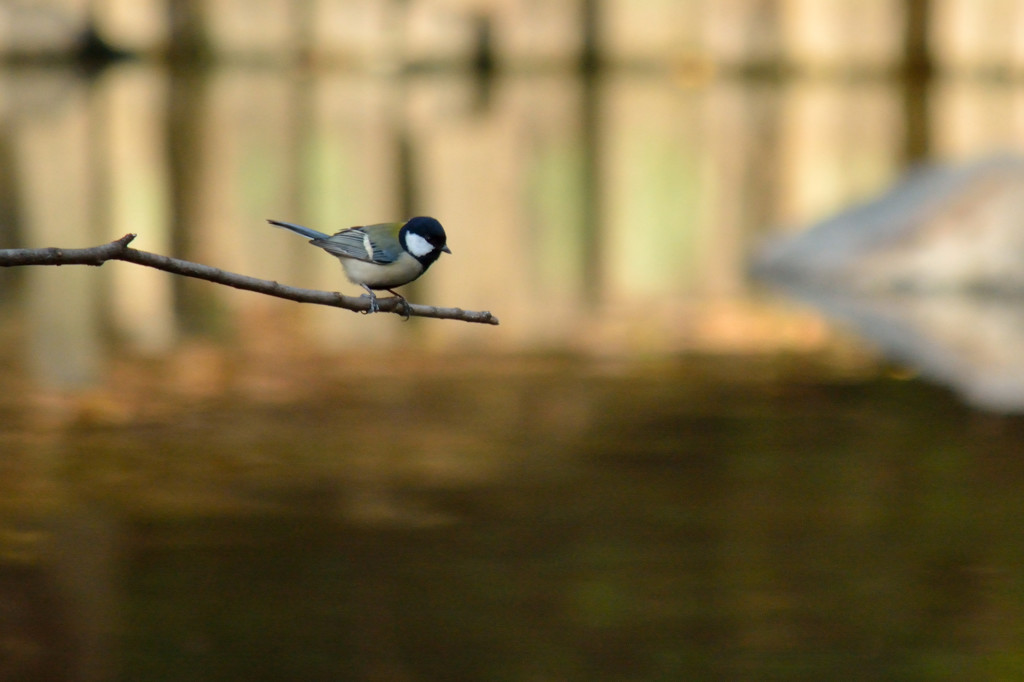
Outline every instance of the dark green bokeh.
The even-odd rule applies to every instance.
[[[860,386],[840,383],[697,385],[648,378],[596,379],[567,374],[504,388],[524,398],[553,379],[602,416],[558,447],[524,436],[524,464],[516,475],[472,485],[439,487],[397,482],[390,492],[411,509],[430,510],[445,521],[361,523],[345,517],[345,485],[285,479],[255,496],[274,500],[274,512],[129,520],[122,679],[354,679],[519,680],[834,679],[949,680],[1002,678],[1020,662],[1024,619],[1020,567],[1024,548],[1017,521],[1024,468],[1017,455],[1024,423],[1014,418],[981,417],[960,407],[946,393],[915,382],[880,379]],[[331,428],[278,454],[310,463],[306,448],[329,452],[341,436]],[[226,412],[209,416],[229,439],[232,425],[247,415]],[[456,416],[462,428],[477,433],[482,413]],[[471,395],[477,388],[444,381],[446,393]],[[465,447],[487,449],[483,439]]]

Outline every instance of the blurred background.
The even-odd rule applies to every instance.
[[[296,286],[358,294],[334,259],[264,220],[296,221],[324,231],[426,214],[442,220],[453,251],[404,292],[413,302],[493,311],[501,327],[355,313],[275,299],[126,264],[0,269],[0,680],[600,680],[771,679],[1012,680],[1024,674],[1024,538],[1018,531],[1024,488],[1024,364],[1016,282],[1024,127],[1024,0],[0,0],[0,248],[89,247],[137,232],[133,246]],[[795,243],[800,271],[854,253],[843,239],[802,242],[806,234],[870,235],[888,269],[858,261],[858,287],[773,276],[770,248]],[[899,184],[909,170],[950,168],[915,185]],[[846,211],[890,192],[873,210]]]

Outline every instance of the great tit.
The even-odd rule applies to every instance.
[[[387,290],[407,305],[405,298],[393,290],[418,278],[438,259],[441,253],[452,253],[446,244],[446,234],[440,222],[430,217],[414,217],[404,223],[384,223],[343,229],[332,236],[300,225],[268,219],[270,224],[287,229],[309,238],[310,243],[323,249],[339,259],[349,280],[365,289],[370,297],[370,313],[379,311],[375,290]]]

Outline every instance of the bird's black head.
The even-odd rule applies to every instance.
[[[440,222],[430,217],[413,217],[400,230],[399,237],[402,247],[417,259],[426,268],[437,260],[441,253],[452,253],[446,244],[446,234]]]

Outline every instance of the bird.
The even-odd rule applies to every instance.
[[[349,280],[365,289],[370,299],[369,313],[379,312],[375,291],[387,291],[399,298],[408,313],[409,307],[405,297],[393,290],[417,279],[444,253],[451,254],[444,229],[439,221],[431,217],[419,216],[404,222],[382,223],[348,228],[331,235],[293,223],[267,219],[271,225],[287,229],[310,239],[310,243],[323,249],[339,259]]]

